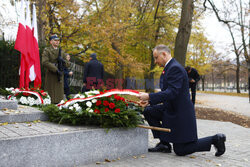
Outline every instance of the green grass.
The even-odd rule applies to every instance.
[[[248,97],[249,96],[248,93],[240,93],[226,92],[221,92],[207,91],[199,91],[197,92],[204,93],[215,94],[222,95],[235,96],[244,97]]]

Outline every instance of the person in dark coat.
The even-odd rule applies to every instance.
[[[190,68],[192,67],[188,66],[184,68],[186,69],[188,75],[189,81],[189,88],[191,88],[192,100],[194,106],[195,104],[196,90],[196,86],[198,82],[200,79],[200,75],[199,75],[197,70],[194,68]]]
[[[215,154],[217,156],[224,154],[226,137],[224,134],[219,134],[199,139],[197,137],[197,128],[194,107],[190,99],[189,88],[189,83],[187,74],[185,70],[175,59],[171,57],[171,51],[166,45],[159,45],[154,48],[153,53],[155,63],[164,68],[160,78],[160,85],[161,91],[156,93],[150,93],[140,92],[139,94],[140,104],[145,108],[143,114],[149,125],[164,128],[170,128],[172,132],[152,131],[154,138],[159,138],[160,142],[153,148],[148,149],[151,152],[163,152],[170,153],[172,148],[171,143],[173,143],[173,148],[176,155],[182,156],[196,152],[205,151],[210,151],[212,145],[214,145],[217,150]]]
[[[64,93],[68,101],[70,98],[69,96],[70,94],[69,79],[69,77],[73,75],[73,72],[71,71],[66,67],[64,67]],[[67,58],[69,61],[70,59],[70,55],[67,55],[66,59]]]
[[[96,55],[97,57],[96,53],[92,53],[90,56],[90,60],[85,66],[83,80],[83,87],[82,92],[88,91],[92,89],[98,89],[102,88],[104,75],[104,68],[102,63],[97,60]]]

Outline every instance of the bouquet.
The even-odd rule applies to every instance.
[[[9,92],[9,95],[6,97],[10,100],[17,100],[19,104],[27,105],[32,106],[46,105],[51,104],[51,99],[47,92],[44,91],[44,90],[32,88],[30,89],[23,89],[15,88],[17,89],[11,88],[6,88],[6,91]]]

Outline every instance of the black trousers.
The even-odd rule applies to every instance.
[[[64,87],[64,93],[68,101],[70,98],[69,99],[70,92],[70,88],[68,87]]]
[[[189,88],[191,88],[191,96],[193,105],[195,105],[195,101],[196,97],[195,99],[196,95],[196,84],[191,84],[190,83]]]
[[[210,151],[213,139],[213,136],[208,136],[210,137],[207,137],[199,139],[196,141],[185,143],[174,143],[173,141],[173,147],[174,151],[178,156],[182,156],[194,153],[195,152]],[[162,127],[166,127],[164,125],[164,120],[162,112],[164,112],[164,110],[163,106],[159,105],[157,105],[153,107],[150,106],[145,108],[144,112],[143,113],[144,116],[150,126]],[[166,136],[163,135],[167,133],[168,132],[164,132],[152,130],[152,131],[154,138],[159,138],[160,141],[167,143],[166,140]]]
[[[213,137],[214,136],[208,136],[210,137],[201,138],[196,141],[192,142],[184,143],[173,143],[173,148],[175,153],[179,156],[183,156],[197,152],[210,151],[212,143]]]

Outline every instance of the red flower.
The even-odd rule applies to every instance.
[[[117,95],[114,95],[114,97],[117,101],[121,100],[121,97]]]
[[[94,112],[99,114],[100,112],[100,110],[96,109],[95,108]]]
[[[104,102],[103,100],[103,105],[105,106],[109,106],[109,102],[105,100]]]
[[[105,112],[108,112],[109,110],[109,108],[105,108]]]
[[[125,98],[121,97],[119,98],[124,102],[125,102]]]
[[[113,103],[109,103],[109,108],[113,109],[114,107],[115,109],[115,104]]]
[[[40,94],[43,96],[47,96],[47,93],[44,92]]]
[[[23,93],[24,96],[29,96],[31,94],[27,93]]]
[[[128,103],[124,103],[126,104],[127,107],[128,105]]]
[[[98,106],[102,104],[102,103],[99,99],[96,103],[96,106]]]
[[[115,113],[120,113],[120,109],[118,107],[116,110],[115,108]]]

